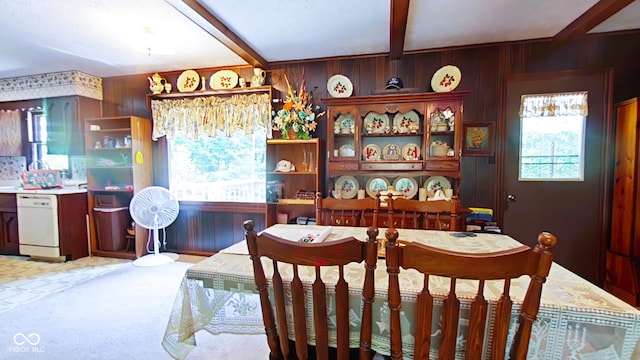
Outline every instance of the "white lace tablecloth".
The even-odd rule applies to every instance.
[[[640,311],[555,263],[542,292],[541,307],[531,338],[528,359],[640,359],[640,352],[637,348],[640,336]],[[196,345],[195,334],[202,329],[213,333],[264,334],[260,301],[255,288],[252,266],[244,240],[191,267],[186,273],[175,301],[162,344],[169,354],[177,359],[184,359]],[[475,237],[456,238],[442,231],[399,229],[400,239],[419,242],[446,249],[471,253],[504,250],[522,245],[508,236],[497,234],[479,234]],[[375,274],[374,330],[371,348],[382,354],[389,354],[389,323],[386,303],[387,275],[384,260],[379,260]],[[402,291],[403,349],[405,358],[411,358],[414,328],[409,320],[414,317],[416,296],[422,284],[422,275],[412,270],[403,270],[400,274],[400,284]],[[351,264],[345,271],[351,294],[350,306],[352,318],[352,347],[358,347],[362,287],[364,270],[362,264]],[[265,231],[294,241],[309,233],[317,233],[327,228],[320,226],[275,225]],[[514,305],[509,343],[513,334],[520,304],[528,285],[528,276],[512,281],[511,294]],[[333,227],[325,242],[350,236],[366,240],[366,228],[350,227]],[[458,358],[463,358],[469,303],[462,300]],[[471,297],[477,288],[472,281],[458,281],[457,295]],[[485,297],[494,303],[502,290],[501,282],[488,282]],[[439,343],[439,316],[435,314],[432,329],[432,357],[436,354]],[[434,295],[445,295],[447,283],[433,276],[429,286]],[[310,269],[299,273],[306,286],[310,286],[315,273]],[[279,268],[284,280],[291,277],[290,266]],[[329,284],[336,275],[326,271],[322,276]],[[331,321],[335,307],[331,305],[332,298],[330,293],[328,316]],[[263,261],[267,272],[272,272],[271,261]],[[309,343],[314,344],[312,327],[309,332]],[[487,350],[491,342],[491,333],[488,326]],[[380,229],[380,239],[384,236],[384,229]]]

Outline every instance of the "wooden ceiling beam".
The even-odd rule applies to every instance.
[[[390,17],[390,59],[393,60],[399,59],[403,55],[407,21],[409,9],[409,4],[410,0],[391,0]]]
[[[609,18],[633,2],[635,0],[600,0],[580,16],[554,36],[552,40],[553,45],[560,45],[584,35],[589,31]]]
[[[230,29],[219,19],[201,4],[196,0],[165,0],[171,5],[189,19],[227,47],[241,58],[254,67],[268,68],[269,64],[262,56]],[[212,27],[203,26],[198,16]]]

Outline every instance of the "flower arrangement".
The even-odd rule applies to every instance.
[[[287,86],[287,95],[282,108],[275,114],[273,129],[281,132],[283,138],[287,139],[291,138],[310,139],[310,131],[315,131],[317,124],[316,119],[324,115],[325,111],[318,114],[314,112],[312,101],[312,94],[307,93],[305,86],[306,80],[303,73],[300,86],[295,93],[285,74],[285,79]],[[320,108],[316,106],[316,111]]]

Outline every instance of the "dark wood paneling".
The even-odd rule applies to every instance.
[[[389,77],[398,76],[402,78],[405,88],[417,88],[421,91],[430,91],[431,75],[442,65],[455,64],[461,69],[462,79],[456,91],[470,91],[470,95],[465,99],[464,122],[495,122],[499,115],[502,97],[499,82],[515,73],[613,68],[615,73],[613,100],[617,102],[637,95],[640,89],[640,71],[635,53],[640,46],[640,31],[632,31],[605,35],[591,35],[555,48],[549,40],[506,43],[406,54],[399,60],[390,61],[388,56],[370,56],[283,63],[272,63],[268,72],[267,83],[275,87],[273,98],[284,98],[286,91],[283,79],[284,73],[297,85],[303,68],[307,78],[307,90],[313,90],[314,102],[329,96],[326,89],[326,82],[331,75],[338,73],[343,74],[350,78],[354,86],[354,95],[370,95],[374,90],[383,89]],[[501,165],[495,162],[493,157],[464,157],[462,163],[462,184],[460,190],[460,197],[464,205],[482,207],[495,208],[500,198],[496,181]],[[147,78],[148,74],[104,79],[104,116],[133,115],[151,117],[146,106],[146,96],[149,92]],[[321,119],[319,130],[314,135],[326,141],[326,122]],[[251,78],[251,67],[231,68],[244,77]],[[160,74],[173,83],[182,70]],[[217,69],[198,69],[200,74],[209,78]],[[497,142],[501,142],[502,129],[496,128]],[[157,166],[164,167],[159,161]]]
[[[244,238],[243,222],[249,219],[254,220],[257,230],[265,229],[265,204],[255,204],[262,205],[253,208],[238,204],[237,209],[244,209],[240,211],[216,209],[209,207],[192,206],[193,205],[181,206],[179,215],[175,222],[166,229],[168,250],[183,253],[199,255],[209,255],[240,241]]]

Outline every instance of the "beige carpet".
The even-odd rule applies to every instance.
[[[110,272],[126,266],[130,266],[130,261],[118,259],[99,257],[87,257],[62,263],[53,263],[22,256],[0,256],[0,313],[8,311],[18,306],[27,304]]]
[[[172,359],[162,348],[161,343],[172,306],[184,273],[197,258],[183,258],[190,263],[180,261],[156,267],[134,267],[131,261],[106,258],[85,258],[62,264],[35,262],[27,258],[0,256],[0,296],[6,305],[0,313],[0,359],[76,359],[80,360],[99,359],[139,359],[143,360]],[[201,331],[196,336],[198,347],[188,356],[187,360],[222,359],[268,359],[268,350],[265,336],[213,335]],[[22,294],[15,289],[24,289]]]

